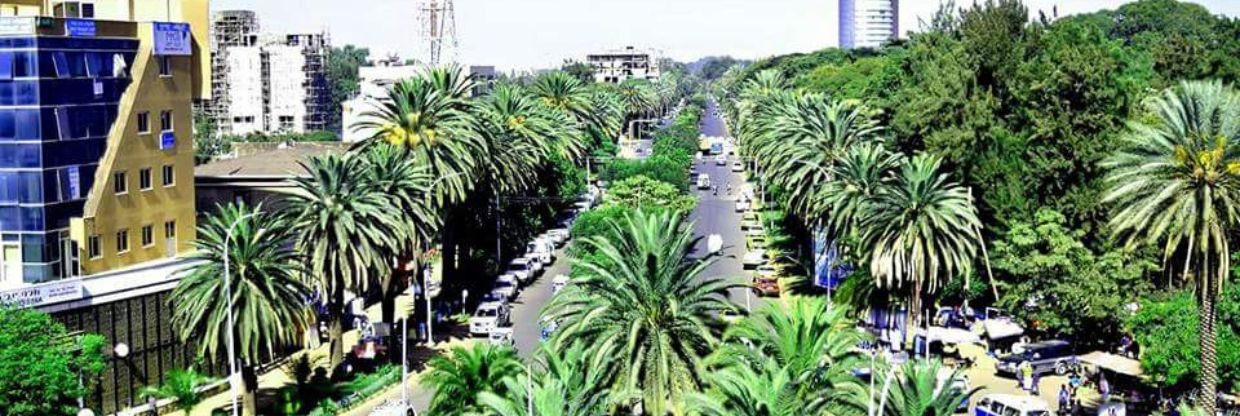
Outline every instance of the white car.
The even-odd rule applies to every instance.
[[[752,220],[742,220],[740,227],[742,231],[748,231],[749,229],[762,227],[760,222]]]
[[[501,297],[504,299],[509,300],[514,299],[518,292],[518,287],[519,283],[509,275],[503,275],[495,282],[491,293]]]
[[[740,200],[742,201],[737,201],[735,204],[735,212],[740,213],[747,211],[750,207],[749,203],[746,201]]]
[[[510,321],[510,313],[507,306],[498,302],[488,302],[480,304],[473,317],[470,318],[469,325],[471,335],[480,336],[488,336],[494,330],[508,325]]]
[[[752,250],[744,254],[742,261],[743,269],[750,269],[757,268],[767,262],[767,254],[765,250]]]
[[[504,345],[511,346],[514,344],[513,333],[513,328],[497,328],[488,334],[488,341],[493,345]]]
[[[728,161],[727,155],[723,154],[722,154],[716,157],[716,165],[719,166],[726,166]]]
[[[566,287],[569,283],[569,277],[561,274],[554,277],[552,283],[552,288],[553,294],[558,292]]]
[[[733,162],[731,166],[731,171],[739,173],[744,171],[744,165],[739,162]]]
[[[535,273],[529,258],[522,257],[513,260],[510,264],[506,273],[514,276],[521,282],[527,282],[531,280]]]
[[[536,258],[541,264],[549,264],[553,261],[555,256],[554,251],[554,242],[545,239],[539,238],[527,243],[527,257]]]
[[[570,236],[570,232],[568,228],[556,228],[547,231],[545,235],[554,242],[556,246],[562,246],[568,241]]]

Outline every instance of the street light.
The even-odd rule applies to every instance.
[[[238,407],[239,396],[238,385],[240,381],[235,355],[234,342],[234,327],[233,298],[231,290],[230,261],[231,256],[229,246],[236,226],[246,219],[256,216],[260,213],[256,211],[244,214],[234,220],[227,229],[225,238],[223,242],[223,250],[224,284],[227,301],[226,315],[227,323],[227,357],[230,374],[230,392],[232,396],[232,412],[234,416],[238,415]]]

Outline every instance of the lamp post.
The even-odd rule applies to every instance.
[[[223,251],[224,285],[227,302],[226,312],[227,326],[227,357],[230,375],[230,387],[232,410],[234,416],[238,415],[238,408],[239,394],[238,390],[239,378],[238,369],[236,364],[234,342],[234,329],[235,325],[233,309],[233,298],[231,290],[230,261],[231,256],[229,246],[235,227],[248,218],[258,215],[258,212],[250,212],[235,219],[228,228],[223,243]]]

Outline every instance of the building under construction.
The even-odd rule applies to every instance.
[[[254,133],[301,133],[327,129],[330,109],[330,87],[326,76],[327,58],[330,48],[330,39],[326,33],[267,35],[261,33],[257,16],[253,11],[232,10],[217,12],[212,18],[211,39],[213,71],[212,101],[199,107],[214,120],[220,134],[244,135]]]

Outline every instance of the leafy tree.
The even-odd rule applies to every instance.
[[[231,138],[220,135],[214,119],[204,112],[194,112],[194,131],[195,163],[199,165],[208,163],[221,156],[231,152]]]
[[[95,334],[71,335],[64,326],[45,313],[34,310],[0,305],[0,409],[10,416],[76,415],[77,411],[77,399],[87,394],[89,385],[81,385],[82,380],[93,380],[104,368],[103,348],[106,342],[103,337]]]
[[[543,312],[544,319],[560,321],[559,329],[552,339],[552,347],[560,351],[578,341],[613,359],[604,364],[616,376],[612,388],[621,391],[640,391],[643,411],[652,414],[662,414],[680,405],[679,400],[702,384],[697,369],[718,339],[719,329],[715,323],[720,312],[734,308],[727,297],[727,291],[736,285],[719,278],[702,276],[703,271],[713,262],[709,259],[688,259],[688,255],[696,240],[677,212],[650,213],[639,211],[611,224],[606,235],[585,240],[585,244],[599,253],[600,259],[572,259],[582,269],[569,286],[552,299]]]
[[[1155,262],[1139,254],[1115,250],[1096,252],[1083,244],[1084,230],[1068,228],[1067,218],[1054,210],[1045,209],[1038,211],[1034,223],[1012,222],[1001,240],[996,242],[992,255],[994,270],[1008,283],[998,304],[1053,336],[1073,338],[1082,343],[1101,343],[1100,347],[1122,335],[1122,317],[1133,293],[1146,293],[1150,288],[1149,278],[1157,267]]]
[[[1139,312],[1126,318],[1126,324],[1140,348],[1140,359],[1142,370],[1153,377],[1149,379],[1159,387],[1180,390],[1190,390],[1201,378],[1201,368],[1199,334],[1199,318],[1194,314],[1184,312],[1196,308],[1193,292],[1185,290],[1169,295],[1142,300]],[[1224,390],[1233,389],[1240,385],[1240,299],[1240,290],[1231,284],[1220,296],[1219,325],[1217,340],[1219,383]]]
[[[604,203],[608,205],[620,205],[635,209],[643,209],[648,210],[665,209],[682,212],[691,212],[696,205],[696,200],[691,196],[683,194],[673,185],[639,175],[613,183],[604,199]]]
[[[146,387],[139,395],[144,398],[153,398],[157,400],[171,399],[175,410],[185,411],[187,415],[192,413],[195,407],[205,399],[199,390],[211,382],[211,378],[198,372],[192,366],[186,369],[175,369],[168,372],[165,376],[165,381],[157,387]]]
[[[672,185],[679,190],[683,192],[688,190],[690,180],[685,163],[679,163],[665,156],[655,155],[643,160],[616,160],[608,164],[601,172],[600,179],[613,183],[640,176]]]
[[[196,340],[202,357],[213,360],[223,357],[231,341],[242,374],[243,394],[242,410],[248,415],[256,415],[257,368],[265,358],[275,355],[282,347],[293,344],[309,324],[310,313],[304,302],[310,290],[301,282],[298,256],[291,248],[291,226],[281,218],[264,211],[262,207],[235,203],[222,206],[199,227],[198,238],[193,244],[197,250],[189,257],[196,260],[169,295],[173,312],[171,319],[181,340]],[[230,266],[226,281],[224,270],[225,258]]]
[[[327,56],[327,80],[330,88],[331,104],[328,113],[328,127],[334,131],[341,131],[342,103],[357,95],[360,89],[360,84],[358,76],[358,68],[364,64],[369,56],[369,49],[350,45],[346,45],[342,47],[332,47]]]
[[[479,400],[481,393],[490,392],[502,396],[510,393],[504,380],[522,374],[521,363],[514,350],[505,346],[498,346],[487,343],[477,343],[470,348],[453,347],[449,354],[433,357],[428,363],[429,372],[425,376],[422,383],[435,391],[431,401],[429,411],[434,414],[451,415],[479,414],[484,409]]]
[[[584,83],[592,83],[594,80],[594,72],[592,67],[587,63],[576,61],[567,61],[561,66],[560,70]]]
[[[1103,202],[1116,207],[1110,223],[1113,234],[1129,246],[1162,245],[1165,259],[1183,260],[1183,277],[1196,283],[1201,351],[1201,403],[1207,412],[1214,413],[1217,382],[1218,299],[1230,268],[1230,238],[1240,224],[1240,121],[1240,94],[1218,81],[1210,82],[1185,82],[1150,103],[1150,120],[1133,124],[1122,148],[1106,161],[1108,191]],[[1173,263],[1165,261],[1166,272],[1172,272]]]

